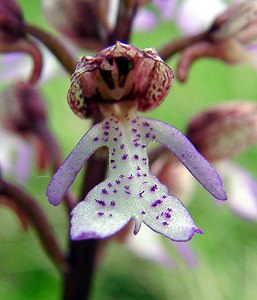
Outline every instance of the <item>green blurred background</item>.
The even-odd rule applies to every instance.
[[[165,267],[139,257],[120,244],[111,243],[107,250],[96,274],[91,298],[95,300],[106,299],[143,299],[152,300],[188,299],[192,300],[213,299],[240,300],[257,299],[257,224],[241,219],[230,210],[228,204],[216,205],[208,194],[199,185],[194,198],[187,206],[198,226],[203,229],[204,235],[195,236],[189,243],[198,258],[198,264],[193,267],[188,266],[178,254],[170,241],[163,239],[164,245],[177,263],[175,267]],[[60,276],[41,248],[33,229],[26,232],[22,230],[16,216],[7,208],[0,206],[0,299],[17,300],[37,299],[52,300],[60,298],[62,282]],[[157,109],[147,115],[171,123],[182,131],[190,118],[202,110],[218,103],[238,99],[252,99],[257,101],[256,72],[245,66],[227,66],[217,61],[207,59],[196,62],[191,69],[188,82],[182,85],[176,80],[167,100]],[[66,103],[66,94],[69,87],[69,76],[61,75],[43,84],[41,89],[46,99],[49,112],[49,124],[63,148],[63,156],[67,155],[89,126],[89,122],[80,120],[71,112]],[[46,212],[57,235],[64,249],[66,248],[67,232],[67,223],[64,207],[52,207],[47,201],[44,192],[50,178],[49,174],[39,174],[34,168],[26,187],[37,199]],[[157,48],[173,37],[179,36],[177,29],[171,23],[161,23],[156,29],[146,33],[137,33],[133,35],[132,43],[139,48],[152,47]],[[26,21],[43,27],[50,28],[41,13],[41,1],[18,0],[24,9]],[[247,168],[257,177],[256,159],[257,147],[253,147],[235,159],[238,163]],[[169,62],[171,67],[175,69],[177,57]],[[75,192],[78,184],[73,187]]]

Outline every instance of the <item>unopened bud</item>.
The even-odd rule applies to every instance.
[[[62,33],[80,47],[92,50],[98,50],[104,47],[107,32],[109,31],[107,16],[110,0],[97,0],[99,1],[91,0],[65,0],[67,1],[59,0],[50,0],[48,1],[44,1],[45,14],[49,21]]]
[[[14,86],[4,91],[0,98],[0,103],[1,107],[0,116],[1,122],[7,129],[19,134],[26,134],[34,131],[38,124],[46,123],[46,113],[44,104],[42,99],[40,95],[36,89],[29,84],[20,82]]]
[[[204,112],[192,119],[188,127],[187,135],[189,139],[195,146],[202,155],[210,161],[214,161],[233,157],[234,155],[238,154],[257,142],[257,103],[247,101],[245,102],[236,102],[223,104]]]
[[[250,42],[257,39],[257,1],[243,1],[243,2],[233,5],[222,14],[216,18],[210,30],[212,38],[216,40],[222,40],[230,38],[235,38],[244,43]]]
[[[253,51],[255,49],[257,40],[257,1],[244,1],[232,6],[216,19],[209,32],[209,37],[213,42],[217,51],[224,61],[231,63],[245,63],[257,68],[257,61]]]
[[[0,3],[0,42],[13,42],[19,39],[20,38],[24,37],[24,33],[23,26],[23,24],[24,26],[22,13],[20,9],[14,0],[1,0]]]

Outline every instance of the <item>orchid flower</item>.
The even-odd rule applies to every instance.
[[[135,221],[134,234],[138,232],[142,222],[158,233],[176,241],[187,241],[196,233],[202,233],[201,229],[196,226],[192,218],[181,202],[169,193],[167,187],[161,184],[157,178],[150,173],[147,154],[147,145],[153,141],[163,144],[171,150],[201,184],[217,199],[226,200],[226,195],[219,175],[199,153],[184,135],[171,125],[152,119],[139,116],[136,111],[146,111],[152,109],[161,103],[170,88],[174,77],[172,71],[161,59],[154,49],[140,50],[130,45],[118,42],[113,46],[105,49],[93,57],[81,57],[71,81],[71,85],[68,95],[68,101],[74,113],[81,117],[87,117],[101,112],[104,117],[103,121],[93,126],[82,138],[53,177],[47,189],[47,196],[51,204],[56,205],[60,204],[65,194],[88,159],[98,148],[105,147],[109,148],[109,173],[107,179],[96,186],[87,194],[86,198],[75,207],[71,214],[71,239],[76,240],[95,238],[105,238],[113,235],[120,230],[131,220]]]

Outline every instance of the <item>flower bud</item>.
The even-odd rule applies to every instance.
[[[13,42],[24,36],[23,23],[23,18],[22,13],[20,9],[14,0],[2,0],[0,3],[0,41],[3,42]]]
[[[210,30],[212,38],[216,40],[222,40],[233,37],[244,43],[245,42],[251,42],[252,39],[256,40],[257,38],[256,28],[257,24],[257,1],[243,1],[243,2],[233,5],[222,14],[217,17],[214,22]]]
[[[154,49],[148,49],[140,50],[132,46],[118,42],[114,45],[103,50],[93,57],[82,56],[72,77],[70,89],[68,93],[68,103],[75,114],[82,118],[91,116],[98,111],[98,104],[106,104],[117,103],[125,101],[133,102],[134,106],[140,111],[148,111],[158,106],[163,100],[172,84],[174,77],[172,70],[162,60]]]
[[[257,68],[257,62],[255,53],[251,50],[255,50],[257,38],[257,1],[243,1],[243,2],[233,5],[216,19],[209,31],[209,37],[216,47],[215,51],[222,57],[224,61],[231,63],[246,63]]]
[[[214,161],[233,157],[234,155],[238,154],[257,142],[257,103],[248,101],[246,102],[236,102],[223,104],[202,113],[191,120],[188,127],[187,136],[189,139],[203,156],[210,161]]]
[[[51,0],[49,1],[44,1],[45,14],[49,21],[62,33],[80,47],[92,50],[99,50],[104,46],[107,33],[109,31],[109,27],[107,17],[107,13],[110,5],[109,0],[97,0],[99,1],[89,0]]]
[[[0,118],[2,123],[7,129],[19,134],[25,134],[33,132],[38,124],[46,123],[46,113],[43,101],[41,97],[35,88],[30,85],[26,83],[19,82],[15,86],[8,89],[4,91],[0,99],[1,107]]]

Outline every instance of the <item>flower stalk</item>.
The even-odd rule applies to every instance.
[[[21,188],[10,183],[1,178],[0,181],[0,196],[7,197],[9,201],[13,201],[24,212],[30,222],[34,227],[42,245],[45,251],[61,272],[65,272],[68,267],[64,257],[64,254],[59,245],[56,237],[46,216],[35,200],[28,194],[21,189]]]
[[[54,36],[51,34],[34,25],[29,24],[25,24],[24,30],[25,29],[27,34],[29,34],[42,42],[55,56],[60,63],[68,73],[68,74],[72,74],[74,72],[76,65],[76,61],[70,50],[66,47],[66,45],[59,40],[58,37]]]

